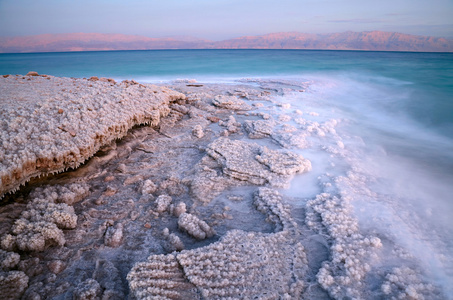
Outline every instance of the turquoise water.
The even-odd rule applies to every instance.
[[[333,181],[340,194],[350,198],[362,230],[378,236],[387,243],[385,247],[401,246],[414,257],[429,280],[442,287],[445,295],[453,295],[453,59],[453,53],[424,53],[290,50],[164,50],[160,51],[130,51],[16,54],[0,54],[0,74],[25,74],[30,71],[57,76],[72,77],[106,77],[118,79],[134,79],[141,82],[167,82],[178,79],[195,79],[200,82],[231,82],[246,78],[262,79],[285,87],[285,82],[310,82],[306,92],[280,99],[291,104],[292,109],[318,113],[320,117],[303,116],[319,123],[332,119],[338,120],[337,137],[344,142],[345,152],[338,157],[324,150],[334,146],[327,138],[314,142],[311,149],[299,150],[313,163],[313,171],[295,180],[287,193],[296,198],[313,199],[320,190],[318,178],[330,173],[347,179],[348,184]],[[403,261],[388,261],[382,256],[377,268],[384,270],[410,263]]]
[[[252,77],[272,77],[276,78],[289,77],[309,78],[313,75],[324,76],[348,76],[361,83],[380,86],[399,95],[404,94],[408,96],[400,101],[388,103],[390,110],[401,110],[428,126],[432,126],[444,134],[453,137],[453,53],[413,53],[391,52],[334,51],[280,50],[155,50],[149,51],[72,52],[63,53],[0,54],[0,74],[25,74],[31,70],[44,74],[68,77],[88,77],[93,76],[112,77],[118,79],[134,79],[147,82],[165,81],[180,78],[195,78],[201,81],[206,80],[213,81]]]

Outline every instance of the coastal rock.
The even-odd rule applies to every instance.
[[[38,189],[30,194],[34,199],[28,203],[26,208],[22,213],[20,219],[16,220],[11,230],[11,234],[4,235],[1,239],[1,247],[6,250],[10,251],[17,248],[24,251],[43,251],[46,246],[53,245],[63,246],[65,242],[64,235],[62,229],[72,229],[76,227],[77,223],[77,218],[73,208],[65,203],[54,203],[59,200],[67,200],[66,194],[57,194],[56,190],[64,190],[62,187],[58,188],[52,186],[46,189]]]
[[[172,201],[172,199],[170,196],[166,195],[160,195],[156,200],[156,210],[158,213],[162,213],[168,210],[169,207]]]
[[[104,244],[107,246],[115,248],[121,245],[123,238],[123,225],[119,222],[116,226],[107,228],[104,239]]]
[[[0,288],[1,294],[4,299],[19,299],[25,290],[28,286],[29,277],[21,271],[12,271],[6,272],[0,271]]]
[[[197,138],[202,138],[204,135],[203,129],[201,125],[197,125],[193,128],[192,132],[193,136],[195,136]]]
[[[249,138],[254,139],[258,139],[268,137],[273,133],[276,124],[274,121],[270,120],[255,120],[257,121],[246,120],[244,124],[244,127],[248,134]]]
[[[178,223],[178,227],[197,239],[202,240],[206,238],[209,238],[215,235],[215,231],[205,222],[201,220],[196,216],[188,213],[183,213],[179,216]]]
[[[271,219],[280,224],[279,232],[266,234],[255,232],[246,232],[239,230],[231,230],[217,242],[204,247],[165,255],[151,255],[146,262],[136,264],[128,275],[129,284],[133,294],[139,299],[162,296],[177,298],[181,297],[182,289],[190,283],[201,292],[203,298],[212,299],[228,298],[241,299],[257,298],[262,299],[300,299],[303,290],[305,274],[307,270],[307,261],[304,247],[294,239],[295,231],[291,229],[293,222],[287,212],[288,208],[281,203],[281,197],[278,192],[268,189],[260,189],[256,196],[256,200],[261,211],[274,217]],[[156,278],[162,278],[161,283]]]
[[[307,207],[306,222],[308,226],[320,232],[327,230],[331,239],[331,260],[323,263],[317,275],[317,281],[333,298],[356,297],[360,297],[360,283],[372,268],[365,262],[365,257],[369,258],[375,250],[374,249],[382,247],[380,239],[372,236],[366,237],[360,234],[357,220],[351,216],[351,212],[352,208],[347,199],[343,199],[333,196],[328,193],[323,193],[316,196],[316,198],[307,202]]]
[[[212,101],[212,103],[216,106],[220,108],[232,110],[251,110],[251,106],[247,105],[244,101],[234,96],[217,95]]]
[[[5,270],[9,270],[15,267],[19,264],[20,259],[20,255],[14,252],[8,252],[0,249],[0,269]]]
[[[183,94],[161,87],[138,85],[131,86],[127,88],[123,85],[112,85],[108,82],[92,81],[88,80],[50,77],[45,78],[39,77],[31,81],[11,76],[7,78],[0,77],[0,139],[2,143],[0,150],[0,197],[7,192],[15,191],[20,186],[34,177],[61,172],[69,168],[76,168],[100,149],[100,147],[124,136],[130,128],[138,124],[149,124],[156,127],[162,117],[168,115],[170,102],[186,98]],[[37,86],[47,93],[36,93]],[[58,102],[58,108],[54,107]]]
[[[260,185],[268,184],[279,186],[284,186],[289,179],[286,175],[291,175],[312,170],[310,162],[299,155],[287,152],[272,150],[254,143],[249,143],[237,140],[232,140],[225,138],[219,138],[207,147],[206,152],[222,166],[223,174],[241,181],[246,181],[251,184]]]
[[[221,137],[209,144],[206,150],[207,156],[204,157],[196,168],[196,175],[191,184],[191,188],[194,198],[204,203],[208,203],[210,201],[222,191],[229,186],[235,186],[248,184],[261,186],[266,185],[278,187],[287,187],[290,179],[294,174],[306,172],[311,170],[311,163],[300,155],[285,151],[277,150],[271,150],[264,146],[239,140],[231,140],[225,137]],[[220,167],[221,173],[217,171]]]

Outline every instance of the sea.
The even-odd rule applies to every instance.
[[[277,101],[290,104],[290,111],[299,110],[308,121],[323,124],[335,120],[335,139],[328,135],[311,137],[309,147],[296,150],[312,162],[313,170],[306,174],[296,176],[288,189],[281,192],[297,200],[299,207],[322,192],[326,177],[331,178],[338,194],[348,199],[352,217],[356,219],[362,233],[377,236],[383,241],[384,246],[406,254],[393,256],[401,259],[386,259],[384,254],[374,262],[377,270],[390,269],[402,265],[417,269],[425,280],[440,287],[444,294],[440,297],[453,300],[453,53],[435,53],[305,50],[150,50],[146,51],[115,51],[44,53],[0,54],[0,74],[25,74],[31,71],[55,76],[72,77],[106,77],[118,80],[131,79],[144,83],[170,83],[176,80],[193,79],[200,83],[251,84],[270,82],[283,87],[299,85],[305,87],[303,91],[278,97]],[[335,146],[342,151],[331,151]]]

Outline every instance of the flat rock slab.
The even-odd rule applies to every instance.
[[[6,193],[13,191],[33,177],[64,171],[69,168],[75,168],[92,156],[104,145],[124,136],[134,125],[147,123],[156,126],[162,117],[169,113],[169,103],[186,97],[182,94],[163,87],[126,82],[118,84],[111,80],[94,80],[62,78],[45,76],[16,76],[0,77],[0,197]]]

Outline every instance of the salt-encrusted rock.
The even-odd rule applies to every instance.
[[[24,219],[18,219],[12,228],[12,234],[7,234],[1,238],[1,248],[8,250],[13,250],[17,248],[24,251],[43,251],[47,245],[53,245],[62,246],[65,242],[64,234],[55,224],[43,221],[37,222],[30,222]]]
[[[96,268],[92,276],[92,277],[99,285],[101,289],[102,293],[102,297],[99,299],[117,300],[126,299],[125,293],[122,280],[122,277],[118,269],[113,262],[109,260],[100,259],[96,261]],[[96,286],[96,283],[93,284]]]
[[[65,203],[53,203],[61,199],[66,199],[56,192],[60,189],[54,187],[49,187],[45,189],[38,189],[31,193],[31,196],[36,198],[27,204],[26,209],[21,213],[21,218],[17,220],[12,227],[11,234],[7,234],[2,237],[0,243],[2,248],[6,250],[11,251],[17,248],[24,251],[43,251],[46,246],[53,245],[63,246],[65,242],[63,231],[60,229],[72,229],[76,227],[77,223],[77,216],[74,212],[73,208]]]
[[[399,268],[394,268],[391,273],[387,274],[384,282],[381,287],[381,289],[386,298],[393,299],[440,299],[441,297],[437,292],[435,287],[431,284],[423,282],[421,274],[410,268],[406,267]]]
[[[154,182],[148,179],[144,181],[142,187],[142,191],[141,189],[142,194],[151,194],[155,192],[157,188],[157,187],[154,183]]]
[[[48,201],[58,203],[64,203],[68,205],[72,205],[76,203],[85,197],[89,192],[89,188],[88,184],[84,183],[70,183],[72,184],[60,185],[48,186],[44,188],[37,188],[30,193],[29,198],[34,199],[45,199]]]
[[[176,234],[172,233],[170,233],[168,228],[166,228],[163,230],[163,234],[164,236],[167,240],[171,249],[170,251],[179,251],[184,250],[185,247],[184,244],[180,238]]]
[[[213,104],[218,107],[226,109],[235,110],[250,110],[251,106],[247,105],[243,100],[241,100],[234,96],[231,96],[217,95],[212,101]]]
[[[256,144],[238,140],[232,140],[222,137],[209,144],[206,150],[208,156],[204,157],[196,168],[196,175],[191,185],[192,193],[197,200],[207,203],[227,187],[233,185],[251,184],[256,185],[269,185],[277,187],[287,187],[291,176],[297,173],[306,172],[311,170],[311,163],[300,155],[284,151],[270,150],[265,147]],[[220,167],[222,170],[222,174],[218,174],[216,170]]]
[[[311,165],[310,161],[306,160],[301,156],[295,153],[287,151],[273,151],[264,147],[260,149],[260,154],[256,156],[256,160],[265,165],[268,166],[271,172],[282,175],[289,175],[311,171]]]
[[[88,279],[79,284],[74,291],[74,299],[77,300],[97,299],[101,294],[101,288],[99,284],[96,280],[92,279]]]
[[[331,260],[324,262],[317,275],[318,282],[333,298],[343,298],[348,297],[361,298],[360,291],[360,283],[371,269],[367,262],[374,251],[373,248],[378,248],[382,246],[380,239],[376,237],[364,237],[359,231],[357,220],[351,217],[351,207],[347,199],[334,196],[327,193],[322,193],[313,200],[307,201],[307,207],[306,222],[308,226],[321,232],[326,229],[332,239],[331,254]]]
[[[255,196],[255,205],[275,223],[282,231],[269,234],[236,230],[229,231],[217,242],[204,247],[165,255],[151,255],[146,262],[136,264],[127,277],[132,293],[139,299],[145,299],[161,297],[174,298],[183,298],[181,295],[183,284],[192,283],[201,293],[203,298],[208,299],[300,299],[304,288],[304,280],[307,269],[307,261],[304,248],[296,239],[297,232],[293,226],[298,226],[292,219],[288,212],[289,208],[282,203],[282,199],[278,192],[274,190],[264,188],[259,190]]]
[[[190,235],[200,240],[211,237],[215,235],[215,231],[205,222],[201,220],[196,216],[188,213],[184,213],[179,216],[178,223],[179,228],[185,231]]]
[[[198,299],[200,298],[195,286],[188,281],[174,254],[166,255],[153,255],[149,257],[147,261],[138,263],[132,269],[127,276],[130,289],[135,297],[139,299]]]
[[[42,221],[50,223],[53,223],[59,227],[57,228],[68,229],[72,229],[76,227],[77,223],[77,216],[74,212],[74,208],[64,203],[52,203],[45,199],[35,199],[27,205],[27,209],[22,213],[21,218],[27,220],[31,222],[38,222]]]
[[[225,121],[219,121],[219,125],[222,126],[226,127],[228,134],[236,133],[240,131],[242,125],[240,124],[242,123],[237,122],[234,116],[229,116],[228,121],[224,122]]]
[[[52,273],[57,274],[61,273],[66,267],[66,263],[64,261],[60,260],[54,260],[50,262],[47,265],[48,268]]]
[[[288,237],[288,232],[280,232],[275,234],[249,233],[238,230],[228,232],[221,240],[208,246],[191,250],[183,250],[180,254],[158,255],[153,255],[145,262],[136,264],[127,277],[134,296],[140,299],[145,299],[159,296],[178,297],[183,279],[177,280],[177,268],[180,264],[184,271],[185,279],[197,287],[205,299],[251,299],[255,298],[262,299],[299,299],[304,287],[303,280],[307,264],[303,246],[299,243],[290,243]],[[160,284],[156,287],[155,282],[162,278]]]
[[[168,210],[169,207],[172,201],[172,199],[170,196],[166,195],[160,195],[156,200],[156,210],[158,213],[162,213]]]
[[[192,132],[193,136],[195,136],[197,138],[202,138],[204,136],[204,132],[202,127],[201,125],[197,125],[193,128]]]
[[[269,188],[259,188],[255,194],[253,203],[257,209],[259,211],[266,215],[268,220],[275,224],[276,228],[276,231],[290,230],[294,229],[298,226],[293,219],[290,214],[290,207],[284,204],[281,196],[276,190]]]
[[[6,272],[0,271],[0,294],[3,299],[19,299],[27,287],[28,285],[29,278],[24,272],[20,271],[12,271]]]
[[[20,255],[14,252],[8,252],[0,249],[0,269],[3,270],[9,270],[17,266],[20,260]]]
[[[154,126],[160,123],[160,118],[170,113],[169,103],[186,97],[184,95],[162,87],[147,85],[137,85],[129,86],[125,84],[113,85],[109,82],[91,81],[79,79],[48,77],[36,77],[29,80],[13,76],[6,78],[0,77],[0,139],[2,143],[0,150],[0,197],[5,193],[15,190],[33,177],[60,172],[70,168],[76,168],[100,149],[100,147],[124,136],[134,125],[147,123]]]
[[[104,244],[107,246],[115,248],[121,245],[121,244],[123,240],[123,224],[119,223],[113,227],[108,227],[105,234],[104,240]]]
[[[231,140],[224,138],[219,138],[207,147],[206,152],[218,162],[222,166],[223,172],[226,175],[242,181],[247,181],[252,184],[263,185],[267,183],[278,186],[284,186],[289,179],[286,175],[291,175],[302,172],[309,171],[311,168],[310,162],[299,155],[294,153],[271,150],[253,143],[249,143],[237,140]]]
[[[186,212],[186,204],[184,202],[180,202],[175,206],[173,207],[172,212],[174,216],[178,217],[182,214]]]
[[[256,139],[264,138],[269,136],[273,133],[276,123],[272,120],[255,120],[257,121],[246,120],[244,124],[244,127],[248,134],[249,138]]]
[[[38,72],[34,71],[31,71],[27,73],[27,76],[39,76]]]

